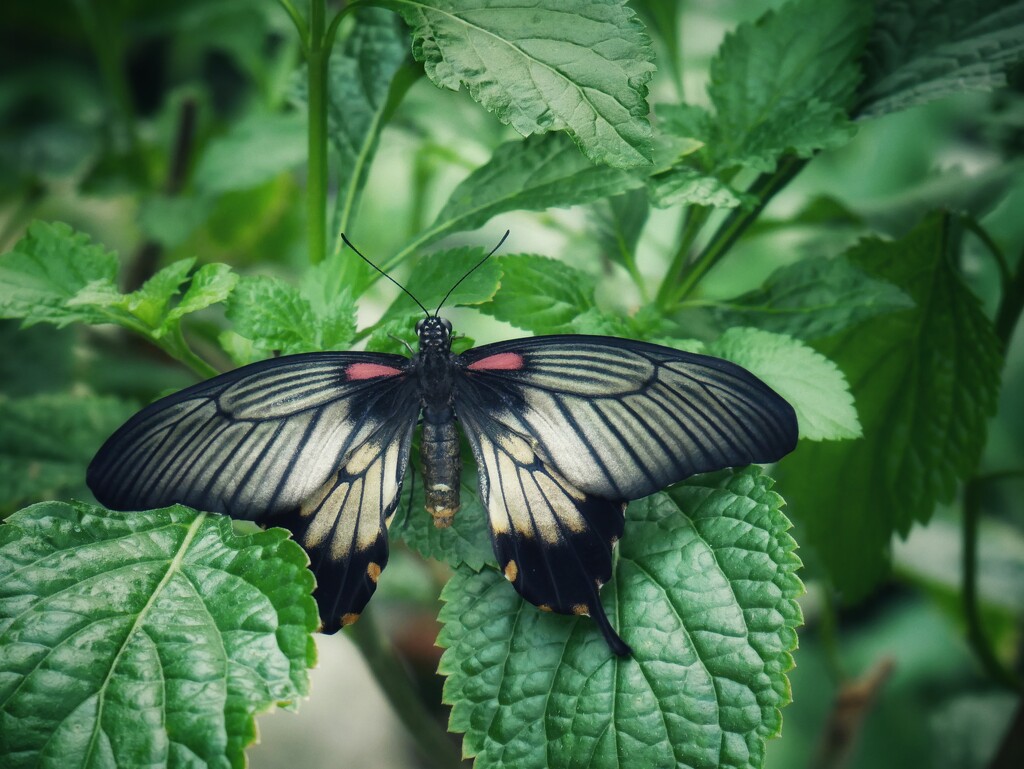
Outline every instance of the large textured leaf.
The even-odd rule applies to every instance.
[[[840,146],[854,134],[845,112],[861,74],[856,62],[866,37],[871,6],[858,0],[822,3],[815,0],[797,0],[763,16],[754,24],[743,24],[726,38],[711,65],[709,93],[717,111],[711,148],[720,166],[739,163],[764,172],[773,170],[778,156],[789,150],[804,158],[819,149]]]
[[[610,617],[634,652],[628,659],[613,656],[590,619],[547,614],[524,602],[496,572],[460,569],[444,590],[441,672],[447,675],[444,700],[453,705],[450,728],[465,733],[464,753],[477,756],[477,769],[580,767],[761,767],[765,740],[781,730],[780,710],[790,699],[787,678],[801,613],[794,599],[803,589],[795,573],[799,565],[778,496],[769,490],[773,482],[755,468],[697,477],[671,491],[632,504],[628,513],[615,576],[601,593]]]
[[[500,257],[497,262],[502,272],[501,287],[491,302],[481,307],[481,311],[517,327],[539,333],[564,333],[570,331],[576,318],[593,306],[594,279],[589,276],[557,260],[542,256],[527,254],[516,254]]]
[[[86,494],[84,480],[87,464],[103,441],[136,410],[135,406],[112,397],[82,396],[61,393],[0,400],[0,490],[0,513],[8,512],[27,502],[71,493]]]
[[[990,89],[1007,84],[1007,70],[1024,59],[1024,2],[1000,0],[884,0],[875,4],[875,19],[864,61],[866,77],[861,89],[857,111],[861,116],[873,117],[897,111],[967,89]]]
[[[879,316],[814,345],[841,368],[849,380],[865,435],[860,441],[804,445],[780,464],[793,513],[806,525],[806,541],[815,546],[839,588],[852,600],[865,594],[887,573],[887,547],[894,532],[905,536],[914,522],[928,521],[936,503],[952,499],[958,480],[973,471],[985,439],[987,418],[994,412],[1001,364],[998,344],[990,323],[952,265],[961,243],[953,219],[934,214],[900,242],[864,241],[849,255],[851,262],[871,276],[897,285],[916,303],[914,308]]]
[[[588,157],[597,162],[624,168],[648,164],[651,158],[646,85],[654,69],[652,50],[640,22],[622,0],[507,0],[497,3],[486,0],[380,0],[376,3],[400,12],[414,32],[413,52],[435,84],[457,91],[464,83],[474,99],[524,135],[565,129]]]
[[[118,269],[118,257],[92,241],[87,235],[74,232],[67,224],[36,221],[29,226],[27,233],[10,251],[0,256],[0,318],[23,318],[26,325],[48,322],[61,326],[77,321],[92,323],[106,322],[107,314],[100,309],[87,305],[68,307],[68,301],[93,281],[115,281]]]
[[[49,766],[129,767],[244,767],[244,748],[256,739],[253,715],[276,704],[292,706],[307,690],[307,670],[315,660],[312,632],[318,620],[305,553],[280,528],[241,537],[232,534],[230,520],[177,506],[151,512],[113,513],[91,505],[41,503],[15,514],[0,530],[0,708],[0,764],[9,769]]]
[[[716,305],[712,313],[722,326],[754,325],[767,331],[787,334],[810,341],[834,334],[870,318],[913,306],[913,301],[900,289],[891,283],[870,276],[843,256],[831,259],[825,258],[804,259],[774,271],[760,288]]]

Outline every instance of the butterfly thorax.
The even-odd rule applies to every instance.
[[[432,316],[417,323],[419,350],[413,358],[413,366],[420,378],[420,393],[423,411],[423,430],[421,444],[421,456],[425,487],[426,507],[438,527],[448,526],[460,506],[459,491],[461,468],[460,448],[452,404],[454,396],[453,364],[451,358],[451,324],[445,319]]]

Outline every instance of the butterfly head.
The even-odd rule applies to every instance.
[[[416,326],[416,331],[419,341],[419,347],[421,351],[432,351],[449,352],[451,343],[452,324],[447,319],[434,315],[419,320]]]

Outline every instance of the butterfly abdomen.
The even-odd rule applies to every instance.
[[[449,526],[460,505],[459,491],[461,470],[460,445],[452,414],[447,420],[433,421],[425,411],[421,447],[421,455],[425,488],[426,508],[432,516],[436,527],[441,528]]]

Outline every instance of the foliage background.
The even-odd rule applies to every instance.
[[[656,113],[664,134],[705,139],[708,149],[673,147],[694,163],[674,166],[646,194],[667,204],[649,209],[639,193],[610,202],[603,197],[629,186],[605,173],[584,205],[561,209],[562,199],[507,206],[496,219],[477,214],[440,244],[449,248],[489,245],[508,227],[515,253],[551,257],[590,276],[593,300],[571,271],[539,291],[534,272],[504,274],[505,296],[482,284],[450,316],[479,343],[517,335],[517,316],[580,330],[651,334],[665,320],[678,338],[713,340],[720,325],[754,325],[811,340],[846,373],[862,424],[919,409],[922,415],[969,412],[964,430],[900,430],[856,441],[803,444],[778,470],[778,491],[789,500],[808,591],[783,737],[767,743],[767,766],[1007,766],[1004,737],[1014,717],[1020,734],[1019,692],[1024,608],[1024,408],[1021,401],[1024,349],[1017,333],[1000,363],[986,352],[992,324],[944,326],[950,317],[971,317],[971,293],[987,318],[997,318],[1024,245],[1024,183],[1020,159],[1024,120],[1018,47],[1003,41],[1008,58],[986,68],[982,52],[974,76],[914,104],[886,104],[862,90],[843,106],[862,115],[855,125],[814,104],[841,102],[858,86],[838,76],[787,113],[781,104],[751,146],[730,146],[739,129],[725,120],[707,132],[690,111]],[[195,256],[196,266],[226,264],[245,277],[228,303],[188,316],[188,339],[197,355],[221,369],[280,350],[328,347],[353,336],[347,312],[363,331],[387,312],[390,323],[368,336],[370,344],[388,344],[385,332],[408,334],[410,311],[388,286],[369,281],[362,265],[345,262],[328,285],[310,273],[306,107],[310,100],[299,41],[286,12],[276,2],[87,2],[51,7],[23,2],[4,4],[0,51],[0,252],[14,248],[31,220],[64,221],[119,258],[121,290],[136,288],[159,268]],[[89,498],[82,471],[101,440],[140,404],[195,380],[171,325],[143,328],[155,346],[108,325],[32,325],[4,319],[0,324],[0,507],[5,515],[38,499]],[[433,274],[430,262],[396,258],[431,251],[432,224],[460,182],[518,134],[462,91],[440,90],[402,53],[365,77],[331,79],[333,106],[388,103],[374,162],[348,183],[365,187],[358,209],[330,208],[327,219],[423,298],[451,277],[459,253]],[[395,746],[400,727],[380,716],[384,739],[371,743],[370,726],[388,706],[346,679],[359,660],[343,637],[320,642],[321,669],[299,714],[273,714],[260,721],[265,740],[251,753],[254,766],[415,763],[413,749]],[[735,87],[737,72],[714,63],[725,35],[782,3],[637,3],[655,43],[650,103],[714,105],[721,116],[735,116],[770,83],[771,59],[747,61],[748,94]],[[691,221],[723,219],[731,196],[756,174],[815,154],[698,285],[690,307],[664,312],[642,330],[630,320],[658,291]],[[869,305],[899,306],[882,285],[843,304],[826,293],[835,314],[819,316],[822,329],[793,329],[751,311],[763,302],[779,307],[795,278],[765,284],[780,268],[843,253],[872,277],[939,302],[928,322],[908,331],[886,315],[839,321]],[[427,699],[438,701],[436,599],[448,569],[398,549],[373,605],[377,621],[416,672]],[[957,16],[974,3],[879,3],[875,19],[901,13],[933,21],[936,29],[973,29]],[[299,308],[281,305],[280,315],[308,313],[314,324],[261,328],[282,283],[302,287]],[[929,292],[898,271],[914,248],[939,255],[928,280],[941,281],[942,291]],[[337,121],[372,117],[327,112],[331,169],[351,168],[358,154],[341,137]],[[990,24],[976,34],[1023,38],[1019,4],[1005,3],[1002,25],[992,22],[1000,4],[979,4]],[[901,447],[923,436],[922,467],[895,466],[889,479],[855,469],[907,455]],[[966,233],[948,255],[928,240],[939,209]],[[965,521],[978,521],[978,558],[964,568]],[[80,312],[134,313],[107,292]],[[792,82],[830,64],[821,51],[792,74]],[[516,151],[488,188],[512,186]],[[907,390],[899,368],[939,375]],[[737,176],[719,173],[730,152],[747,155]],[[852,31],[868,4],[855,4],[839,30]],[[687,243],[697,253],[715,230],[709,225]],[[567,268],[539,261],[541,279]],[[1003,282],[990,244],[1009,262]],[[627,258],[610,244],[629,243],[643,229]],[[963,608],[975,578],[980,604]],[[854,246],[866,235],[886,241],[876,246]],[[818,126],[825,140],[800,144]],[[742,306],[723,306],[718,300],[743,296]],[[379,88],[394,72],[400,87]]]

